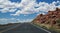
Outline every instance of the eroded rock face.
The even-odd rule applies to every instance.
[[[56,20],[59,19],[60,19],[60,9],[56,8],[56,10],[54,11],[50,11],[45,15],[41,14],[36,17],[33,22],[36,23],[34,22],[41,23],[49,24],[53,25],[57,23]]]

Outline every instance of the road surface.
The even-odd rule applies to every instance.
[[[50,33],[48,32],[47,32],[41,29],[36,27],[36,26],[31,25],[33,24],[26,23],[22,23],[24,24],[21,24],[18,26],[14,28],[7,30],[1,33]]]
[[[13,24],[13,25],[2,27],[0,27],[0,31],[3,31],[4,30],[12,27],[17,25],[19,24]]]

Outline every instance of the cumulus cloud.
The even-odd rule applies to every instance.
[[[23,8],[22,9],[17,11],[15,14],[11,14],[11,15],[16,16],[17,14],[17,16],[21,14],[31,14],[41,12],[39,11],[48,12],[50,9],[52,11],[56,9],[56,7],[60,8],[59,7],[59,6],[60,5],[56,6],[56,4],[60,3],[59,1],[55,2],[55,1],[49,4],[45,2],[40,2],[38,5],[35,0],[33,1],[26,1],[22,3],[26,5],[23,5]],[[31,3],[27,3],[27,5],[24,3],[29,2]],[[34,8],[37,7],[39,8]],[[42,14],[44,14],[43,12]]]
[[[19,20],[17,21],[23,23],[26,22],[30,22],[34,19],[26,19],[24,20]]]
[[[11,1],[7,0],[0,0],[0,9],[1,7],[0,12],[4,13],[9,12],[16,12],[14,11],[18,8],[14,5],[17,3],[12,3]]]
[[[22,23],[26,22],[30,22],[34,19],[28,19],[24,20],[13,18],[0,18],[0,24],[4,24],[13,23]]]
[[[60,1],[57,1],[57,2],[54,1],[52,3],[49,4],[49,3],[46,3],[46,2],[40,2],[39,4],[36,3],[36,0],[22,0],[20,3],[15,3],[15,2],[12,2],[8,0],[0,0],[0,8],[3,8],[0,10],[0,12],[2,12],[2,13],[6,13],[6,12],[15,12],[15,14],[10,14],[14,16],[19,16],[20,14],[33,14],[33,13],[37,13],[40,12],[40,11],[47,12],[50,10],[52,11],[56,9],[56,7],[60,8]],[[57,7],[56,4],[59,4]],[[16,9],[19,8],[19,10]],[[17,10],[17,11],[16,10]],[[16,11],[16,12],[15,11]],[[44,13],[43,14],[44,14]]]
[[[17,20],[19,19],[13,18],[0,18],[0,24],[4,24],[13,23],[17,23]]]

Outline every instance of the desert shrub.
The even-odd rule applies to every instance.
[[[54,27],[50,27],[49,30],[53,30],[54,32],[55,28]]]
[[[55,21],[58,23],[60,23],[60,19],[59,19]]]
[[[47,27],[43,26],[41,26],[42,28],[47,29]]]

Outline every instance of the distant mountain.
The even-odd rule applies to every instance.
[[[36,23],[37,23],[44,24],[42,23],[46,24],[55,25],[56,23],[59,27],[60,25],[60,9],[59,8],[55,8],[57,9],[53,11],[48,11],[48,13],[46,15],[40,14],[31,22]]]

